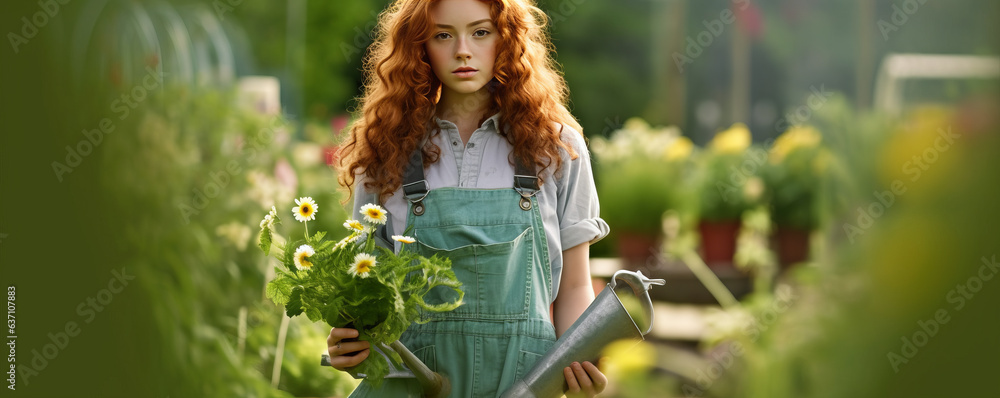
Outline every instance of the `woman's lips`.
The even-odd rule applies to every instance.
[[[478,71],[474,69],[468,68],[461,68],[454,71],[453,74],[460,78],[470,78],[474,76]]]

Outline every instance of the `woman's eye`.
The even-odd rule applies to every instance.
[[[439,33],[433,37],[436,39],[442,40],[445,39],[450,38],[450,34],[443,32],[441,33]]]
[[[482,37],[487,35],[490,33],[489,31],[484,29],[480,29],[480,30],[475,31],[473,36],[478,37]]]

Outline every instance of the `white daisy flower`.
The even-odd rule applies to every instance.
[[[311,256],[315,254],[315,250],[309,245],[301,245],[295,252],[293,257],[294,263],[298,270],[306,270],[310,269],[314,265],[307,259]]]
[[[273,218],[271,214],[267,214],[264,218],[260,223],[260,228],[262,229],[271,227],[273,223]]]
[[[386,223],[387,219],[387,211],[381,207],[375,204],[367,204],[361,207],[361,212],[365,220],[366,221],[372,224],[376,224],[381,225]]]
[[[349,219],[343,224],[346,229],[356,232],[365,232],[365,227],[361,222],[357,220]]]
[[[333,250],[335,251],[340,249],[344,247],[348,244],[356,242],[360,238],[361,234],[359,233],[353,233],[340,241],[334,246]]]
[[[315,214],[318,210],[318,206],[311,197],[303,197],[295,200],[297,206],[292,211],[295,219],[301,222],[304,222],[315,219]]]
[[[353,263],[348,270],[351,275],[356,277],[367,278],[372,269],[377,265],[375,257],[366,253],[360,253],[356,255]]]
[[[413,238],[408,236],[400,235],[393,235],[392,238],[394,240],[402,243],[407,244],[415,243],[417,241]]]

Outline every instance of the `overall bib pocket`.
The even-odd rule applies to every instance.
[[[449,258],[458,279],[462,282],[467,304],[449,313],[431,315],[431,319],[524,319],[528,318],[531,293],[532,274],[520,275],[513,270],[522,269],[521,264],[531,264],[536,260],[533,246],[534,230],[530,225],[504,224],[487,227],[476,227],[473,234],[467,226],[450,226],[416,229],[418,252],[425,255],[437,254]],[[455,299],[454,292],[446,289],[434,289],[424,298],[428,303],[435,304]]]

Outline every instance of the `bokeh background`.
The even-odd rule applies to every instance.
[[[1000,369],[1000,209],[1000,106],[1000,3],[988,0],[617,0],[538,0],[549,16],[554,48],[571,89],[572,108],[590,141],[603,215],[614,232],[591,249],[596,289],[617,269],[636,269],[668,281],[653,289],[654,329],[638,349],[612,345],[603,366],[613,380],[606,397],[996,397],[1000,392],[995,370]],[[331,1],[177,0],[11,0],[2,4],[0,60],[0,280],[9,293],[5,353],[17,369],[13,384],[5,380],[4,397],[342,397],[358,382],[318,363],[329,328],[286,316],[263,295],[275,263],[256,249],[258,223],[272,204],[287,214],[295,197],[312,196],[319,204],[317,227],[339,234],[346,198],[330,165],[358,102],[362,60],[384,0]]]

